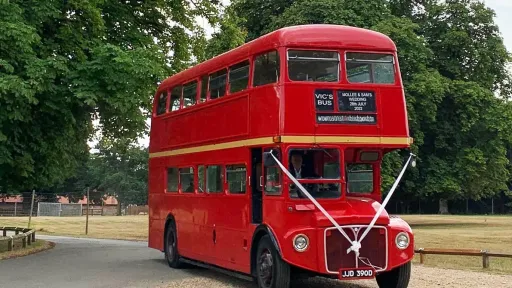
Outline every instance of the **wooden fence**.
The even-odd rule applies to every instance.
[[[482,257],[482,264],[483,268],[489,268],[490,264],[490,257],[508,258],[512,258],[512,254],[496,253],[492,253],[486,250],[466,249],[432,249],[418,248],[420,249],[415,249],[415,253],[420,254],[420,263],[423,264],[425,260],[426,256],[424,255],[445,255]]]
[[[13,251],[15,246],[14,243],[15,241],[20,240],[22,241],[22,248],[26,248],[28,245],[32,245],[33,242],[35,242],[35,231],[34,229],[14,227],[0,227],[0,230],[2,230],[2,237],[0,237],[0,243],[4,243],[7,242],[7,251]],[[16,235],[7,236],[7,231],[12,231]]]

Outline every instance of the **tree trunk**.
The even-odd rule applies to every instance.
[[[449,214],[448,207],[448,201],[444,199],[439,199],[439,214]]]

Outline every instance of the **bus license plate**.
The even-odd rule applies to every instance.
[[[339,278],[340,280],[361,279],[371,279],[375,277],[375,270],[372,268],[354,268],[350,269],[340,269],[339,272]]]

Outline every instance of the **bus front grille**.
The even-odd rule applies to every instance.
[[[365,237],[361,243],[360,255],[358,260],[353,250],[347,254],[347,250],[352,244],[334,227],[325,229],[325,256],[326,268],[329,273],[338,274],[340,269],[351,268],[363,268],[373,266],[377,272],[387,269],[388,252],[387,229],[382,226],[374,226]],[[367,226],[354,226],[341,226],[343,230],[352,241],[360,238]]]

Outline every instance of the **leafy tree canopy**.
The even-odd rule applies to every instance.
[[[479,1],[473,0],[420,1],[406,0],[365,0],[273,1],[233,0],[231,6],[239,20],[234,22],[240,31],[247,33],[246,42],[279,28],[292,25],[325,23],[355,26],[379,31],[391,37],[397,45],[401,71],[406,94],[410,131],[415,140],[412,150],[419,155],[418,166],[407,173],[396,197],[433,197],[437,199],[449,199],[468,198],[477,200],[506,190],[511,178],[510,156],[512,120],[511,113],[511,76],[505,66],[511,61],[511,54],[506,50],[497,26],[493,20],[494,12]],[[383,172],[382,178],[384,193],[390,188],[403,162],[403,156],[397,151],[387,155],[382,166]],[[219,39],[233,35],[233,25],[218,32]]]
[[[178,0],[123,1],[109,0],[93,0],[43,1],[27,0],[23,1],[0,1],[0,192],[7,193],[53,186],[76,174],[77,167],[88,158],[87,141],[93,131],[92,121],[98,118],[103,136],[107,139],[135,139],[146,131],[145,123],[150,111],[151,98],[158,82],[167,76],[185,68],[204,51],[204,31],[194,22],[197,16],[204,16],[214,25],[217,20],[217,1],[199,0],[190,2]]]

